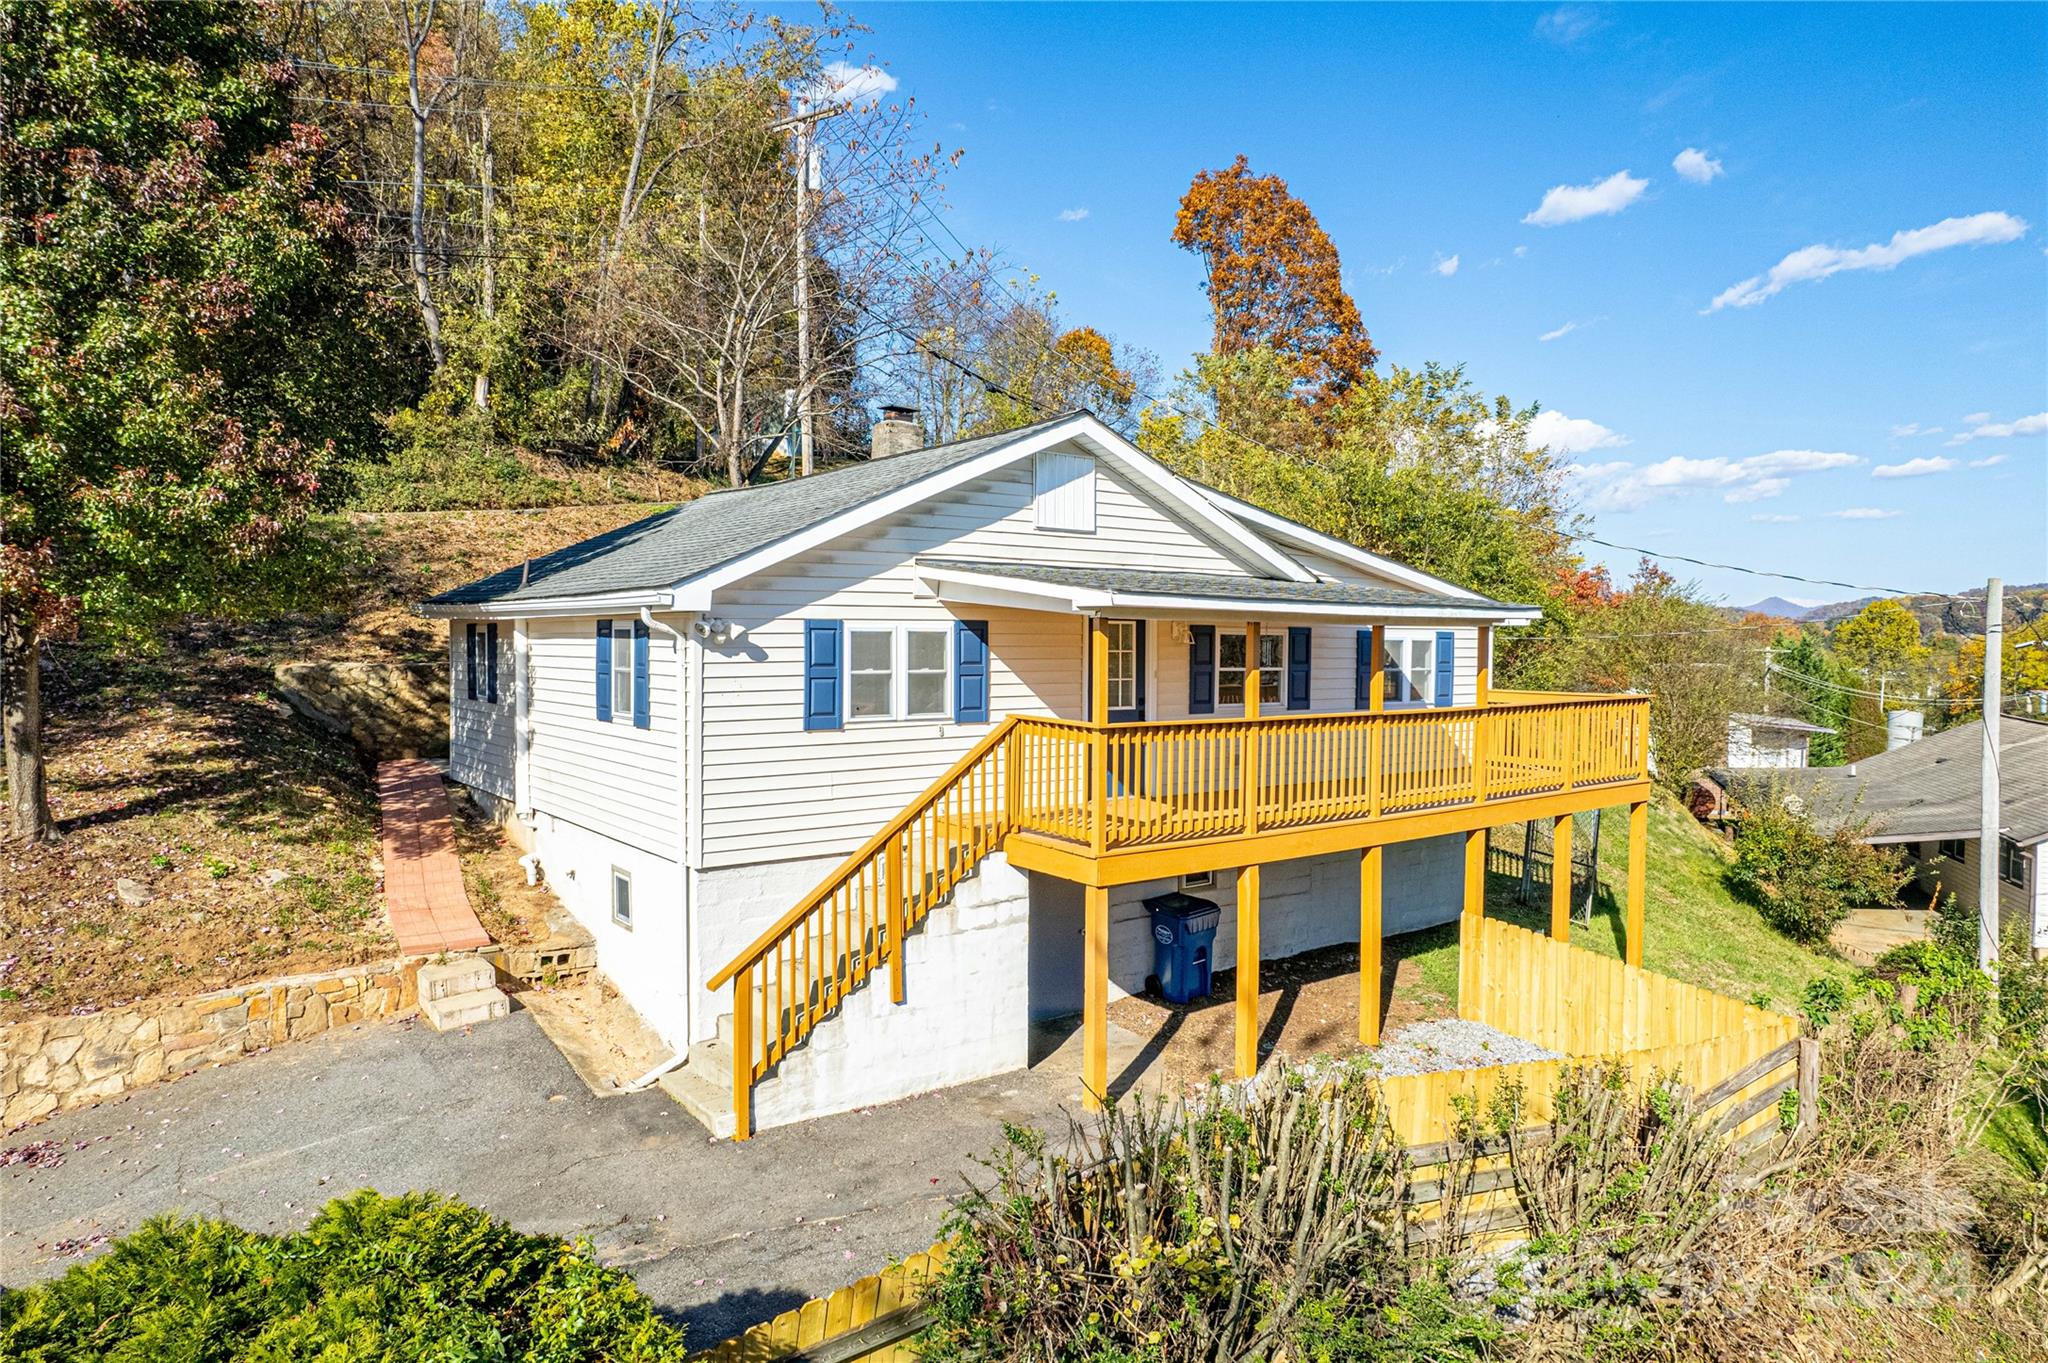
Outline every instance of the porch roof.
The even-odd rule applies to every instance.
[[[1321,581],[1301,582],[1242,576],[1066,565],[930,558],[918,558],[915,568],[943,600],[1091,614],[1117,611],[1139,616],[1173,618],[1213,615],[1234,618],[1274,614],[1327,616],[1335,614],[1371,619],[1449,620],[1496,625],[1529,624],[1541,616],[1537,607],[1360,584]]]

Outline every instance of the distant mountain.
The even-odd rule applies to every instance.
[[[1984,589],[1979,587],[1952,595],[1927,594],[1893,597],[1914,616],[1928,635],[1938,631],[1959,636],[1981,635],[1984,631]],[[2048,613],[2048,584],[2007,585],[2003,591],[2007,629],[2019,628]],[[1822,605],[1802,618],[1817,623],[1832,624],[1855,615],[1878,597],[1870,597]]]
[[[1732,608],[1740,614],[1758,614],[1795,621],[1804,620],[1817,609],[1822,608],[1810,603],[1803,603],[1772,595],[1751,605]]]

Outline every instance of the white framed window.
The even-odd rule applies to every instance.
[[[632,880],[630,872],[615,866],[611,870],[611,895],[610,916],[615,924],[629,929],[633,927],[632,904]]]
[[[855,721],[944,719],[951,715],[950,696],[952,627],[938,626],[848,626],[848,718]]]
[[[1216,884],[1216,874],[1214,870],[1205,870],[1184,874],[1181,878],[1181,887],[1183,891],[1204,890],[1214,889]]]
[[[1216,680],[1215,696],[1218,706],[1241,706],[1245,703],[1246,633],[1219,633],[1217,641]],[[1259,637],[1260,706],[1276,706],[1282,703],[1286,636],[1278,631],[1262,630]]]
[[[1388,705],[1428,705],[1433,703],[1435,691],[1435,639],[1429,636],[1403,638],[1389,635],[1383,660],[1385,679],[1385,700]]]
[[[1965,839],[1943,839],[1936,842],[1937,856],[1962,864],[1966,858]]]
[[[1041,530],[1092,533],[1096,531],[1096,486],[1095,461],[1088,455],[1061,450],[1046,450],[1037,454],[1034,461],[1034,512],[1036,528]]]
[[[611,640],[611,718],[614,723],[632,724],[634,717],[634,664],[637,651],[634,634],[634,621],[613,621]]]

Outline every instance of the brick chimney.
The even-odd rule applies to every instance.
[[[881,459],[923,448],[924,440],[917,418],[917,408],[901,405],[886,405],[881,408],[880,419],[871,426],[871,459]]]

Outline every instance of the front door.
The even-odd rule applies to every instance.
[[[1108,620],[1103,623],[1108,639],[1109,672],[1108,683],[1109,720],[1113,723],[1137,723],[1146,719],[1146,622],[1139,620]]]

